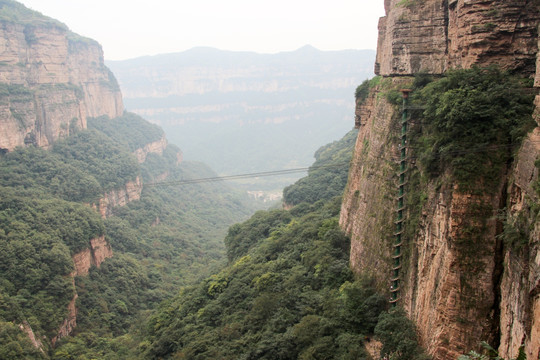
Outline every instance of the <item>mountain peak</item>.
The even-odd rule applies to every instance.
[[[296,50],[298,52],[318,52],[322,51],[309,44],[308,44],[304,46],[303,46]]]

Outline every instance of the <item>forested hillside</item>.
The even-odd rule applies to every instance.
[[[400,359],[423,359],[422,351],[417,345],[414,327],[400,310],[387,312],[388,302],[385,294],[378,293],[372,280],[366,277],[356,278],[351,271],[348,262],[350,241],[338,227],[338,215],[341,202],[340,197],[347,180],[340,171],[350,160],[354,143],[350,140],[357,132],[351,132],[340,141],[324,147],[317,152],[317,161],[308,176],[288,188],[289,194],[295,194],[293,202],[297,205],[288,210],[259,211],[246,222],[231,227],[225,240],[229,264],[196,285],[184,287],[174,299],[165,302],[145,326],[144,339],[139,346],[142,357],[150,359],[173,358],[194,359],[372,359],[367,351],[374,333],[382,342],[382,353],[396,356]],[[336,191],[310,193],[305,188],[322,188],[331,182]]]
[[[89,119],[88,130],[80,130],[66,139],[56,142],[50,150],[35,147],[19,148],[0,157],[0,320],[0,358],[10,359],[34,357],[73,358],[99,358],[106,353],[117,359],[120,343],[128,342],[125,335],[143,314],[177,292],[178,288],[208,275],[213,266],[220,263],[224,256],[223,238],[229,225],[245,218],[255,210],[246,197],[221,182],[168,186],[158,184],[186,179],[211,177],[217,175],[201,163],[180,162],[178,148],[169,144],[161,154],[148,153],[145,162],[140,164],[132,152],[163,137],[162,130],[133,114],[126,113],[124,117]],[[104,219],[93,207],[100,206],[103,194],[110,194],[139,178],[144,185],[139,199],[121,207],[112,207],[112,214]],[[110,245],[112,257],[90,267],[87,275],[78,274],[77,256],[90,247],[93,240],[102,237]],[[70,337],[59,336],[59,330],[69,314],[68,306],[78,294],[76,320],[77,325]],[[37,350],[18,327],[32,330],[41,351]]]

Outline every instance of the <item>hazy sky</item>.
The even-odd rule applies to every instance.
[[[210,46],[225,50],[236,50],[269,53],[294,50],[308,44],[323,50],[376,49],[378,18],[384,14],[383,0],[167,0],[18,0],[28,7],[61,21],[78,34],[95,39],[103,46],[106,59],[117,60],[161,53],[179,52],[198,46]]]

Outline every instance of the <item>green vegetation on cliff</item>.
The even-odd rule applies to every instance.
[[[0,160],[0,185],[13,188],[38,190],[68,201],[83,202],[95,202],[106,192],[124,186],[127,182],[135,180],[140,171],[136,159],[127,148],[122,146],[112,138],[95,130],[80,131],[69,138],[56,142],[50,151],[32,147],[22,148],[7,154]]]
[[[11,22],[26,25],[30,24],[37,25],[44,25],[60,27],[60,28],[67,29],[67,27],[59,21],[43,15],[36,11],[27,8],[18,2],[11,0],[0,0],[0,21]]]
[[[130,151],[134,151],[141,147],[141,145],[148,144],[162,139],[165,135],[163,131],[159,126],[150,123],[134,113],[125,112],[122,116],[111,120],[106,116],[88,119],[88,129],[95,129],[113,139],[119,143],[127,147]]]
[[[474,196],[470,201],[476,203],[468,207],[457,232],[456,244],[461,250],[460,263],[467,263],[472,269],[484,266],[477,261],[477,255],[485,251],[484,237],[487,221],[495,216],[490,197],[502,186],[501,181],[524,137],[536,124],[532,118],[534,96],[530,81],[515,76],[496,67],[482,68],[474,67],[470,69],[451,70],[442,77],[435,79],[426,74],[418,74],[414,80],[412,97],[413,109],[409,139],[413,157],[419,160],[410,173],[407,201],[410,210],[406,226],[408,238],[413,238],[424,203],[427,199],[429,184],[438,188],[457,183],[457,192]],[[509,244],[517,242],[515,228],[507,223],[503,235]]]
[[[21,324],[26,320],[35,332],[52,338],[64,319],[67,306],[73,296],[73,285],[68,275],[73,271],[72,255],[89,247],[90,240],[105,233],[103,223],[99,215],[90,207],[50,197],[43,193],[35,191],[17,191],[1,186],[0,191],[0,250],[2,254],[0,258],[0,319]]]
[[[66,25],[55,19],[46,16],[36,11],[29,9],[19,2],[11,0],[0,0],[0,23],[5,23],[16,24],[24,26],[24,33],[26,42],[31,46],[37,39],[35,33],[36,28],[38,27],[50,29],[51,28],[56,28],[65,31],[68,39],[73,42],[80,43],[91,43],[97,45],[99,44],[95,40],[83,37],[70,31]]]
[[[449,72],[442,78],[427,85],[415,95],[415,99],[426,106],[422,119],[422,133],[416,150],[424,167],[431,176],[437,176],[449,169],[463,192],[472,191],[479,187],[480,192],[495,190],[502,168],[512,157],[513,152],[518,149],[525,134],[533,128],[535,123],[532,117],[534,94],[526,89],[533,85],[495,67],[489,68],[474,68],[467,70],[454,70]]]
[[[528,132],[534,128],[535,123],[532,117],[534,93],[530,79],[524,79],[494,67],[484,68],[452,70],[440,77],[432,77],[426,74],[417,74],[412,85],[410,117],[408,138],[411,161],[409,167],[406,194],[407,216],[404,235],[409,241],[404,254],[404,274],[409,270],[407,264],[414,264],[415,249],[418,238],[438,215],[433,212],[439,204],[449,201],[452,224],[447,235],[441,235],[450,246],[460,272],[460,301],[464,306],[475,307],[480,302],[476,276],[495,264],[494,279],[502,273],[504,252],[509,251],[516,257],[523,255],[523,249],[529,243],[539,208],[528,197],[524,199],[523,209],[518,211],[507,211],[506,207],[510,202],[507,192],[513,180],[508,177],[515,165],[514,158]],[[412,278],[403,274],[402,279]],[[500,290],[494,285],[495,293]]]

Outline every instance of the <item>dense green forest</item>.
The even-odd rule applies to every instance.
[[[29,147],[11,152],[0,158],[1,175],[0,245],[7,256],[0,261],[2,271],[0,304],[1,338],[0,354],[6,358],[117,359],[176,357],[190,359],[224,358],[269,359],[369,358],[363,344],[376,333],[389,353],[398,350],[412,359],[419,355],[412,325],[401,312],[386,313],[386,295],[377,293],[371,279],[354,277],[348,265],[349,240],[339,229],[337,218],[356,132],[350,132],[341,140],[320,148],[307,177],[287,188],[291,210],[260,211],[244,222],[228,227],[255,210],[241,195],[217,182],[172,186],[178,180],[216,176],[205,165],[196,163],[178,163],[178,149],[170,144],[162,155],[150,154],[142,165],[135,161],[131,151],[163,137],[161,130],[130,113],[118,119],[91,119],[87,130],[60,141],[50,150]],[[101,194],[137,177],[141,176],[146,184],[139,200],[114,210],[114,216],[103,219],[88,204],[96,201]],[[104,234],[114,252],[114,256],[75,280],[75,289],[69,275],[73,270],[71,256],[89,245],[89,240]],[[50,344],[64,318],[75,290],[77,294],[77,327],[72,335],[59,340],[54,347]],[[36,334],[43,335],[43,353],[36,349],[19,329],[18,324],[28,324]]]
[[[387,295],[378,293],[372,279],[353,276],[348,263],[349,240],[337,226],[342,194],[347,179],[340,170],[350,161],[356,132],[351,132],[339,141],[321,148],[317,153],[317,161],[307,177],[287,188],[297,205],[288,210],[259,211],[246,222],[231,226],[225,240],[229,262],[227,266],[195,285],[183,287],[176,297],[165,302],[146,325],[143,340],[138,347],[143,358],[154,359],[166,358],[187,359],[371,359],[363,346],[375,334],[383,343],[383,353],[398,355],[400,359],[424,359],[416,340],[414,327],[401,310],[387,312]],[[329,191],[308,191],[308,189],[321,189],[329,184],[333,184]]]
[[[149,154],[144,164],[138,164],[132,152],[150,142],[161,139],[162,130],[131,113],[116,119],[89,119],[88,128],[58,142],[49,150],[31,147],[17,149],[0,157],[0,248],[3,255],[0,259],[0,358],[12,359],[33,357],[72,358],[101,358],[105,353],[114,358],[120,357],[119,343],[124,343],[131,326],[144,317],[146,312],[176,293],[179,287],[206,276],[224,259],[225,251],[222,241],[229,225],[246,218],[256,209],[244,194],[232,189],[222,182],[190,184],[186,186],[144,186],[140,200],[114,210],[114,215],[105,219],[89,206],[109,191],[120,188],[139,175],[147,185],[158,180],[170,182],[187,179],[212,177],[217,175],[202,163],[178,162],[179,148],[169,144],[162,155]],[[75,289],[70,276],[73,269],[72,255],[89,247],[90,240],[104,234],[115,255],[103,263],[100,268],[92,267],[88,276],[75,278]],[[74,336],[60,340],[53,349],[49,341],[54,337],[67,314],[67,306],[77,290],[78,324]],[[28,324],[43,343],[44,352],[36,351],[16,324]]]

